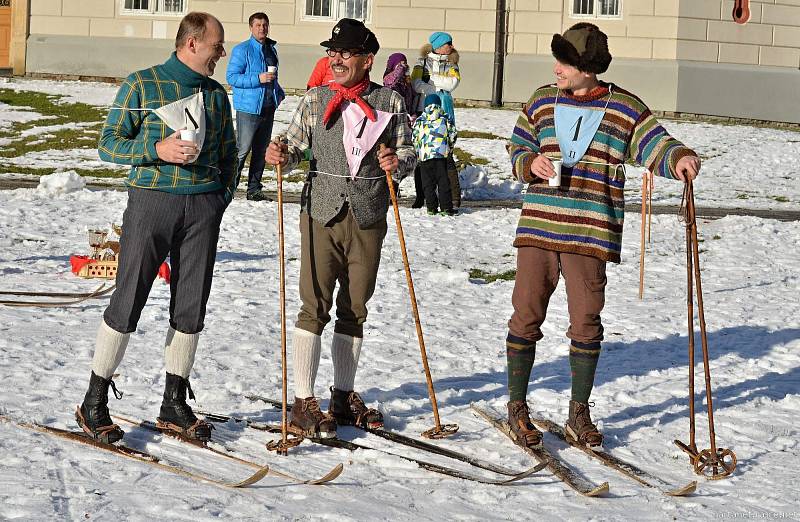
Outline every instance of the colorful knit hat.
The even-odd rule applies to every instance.
[[[428,40],[434,50],[448,43],[452,43],[452,37],[449,33],[445,32],[438,31],[431,34]]]

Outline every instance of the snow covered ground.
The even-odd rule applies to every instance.
[[[456,520],[706,520],[716,518],[800,519],[795,480],[800,463],[797,412],[800,407],[800,315],[797,247],[800,223],[734,216],[699,223],[703,286],[714,395],[717,446],[733,449],[740,460],[734,476],[717,482],[700,479],[696,496],[670,499],[549,440],[589,481],[611,483],[609,497],[588,500],[573,493],[546,471],[504,488],[445,478],[379,452],[348,452],[305,443],[284,458],[265,451],[268,435],[227,423],[214,434],[237,454],[307,477],[321,474],[342,461],[344,474],[330,486],[296,486],[271,476],[250,489],[234,491],[178,477],[147,466],[0,422],[0,519],[199,520],[225,519]],[[401,212],[442,421],[460,425],[459,434],[439,443],[520,470],[532,465],[529,458],[468,409],[474,401],[501,411],[506,403],[504,341],[514,282],[485,283],[467,277],[472,268],[498,273],[514,267],[513,236],[518,210],[468,211],[454,218],[431,218],[422,211],[403,208]],[[596,380],[593,414],[606,434],[606,449],[678,484],[696,478],[685,455],[672,444],[672,439],[688,440],[686,286],[683,225],[673,216],[653,216],[653,244],[648,247],[645,299],[638,300],[639,216],[632,214],[626,219],[623,263],[609,267],[609,288],[604,316],[606,338]],[[246,393],[280,396],[280,338],[276,205],[236,199],[223,220],[213,289],[192,379],[198,408],[274,422],[279,412],[244,398]],[[108,301],[106,297],[69,308],[0,308],[0,411],[12,418],[74,429],[73,410],[82,399],[88,379],[95,332]],[[69,272],[69,255],[88,252],[86,230],[120,222],[127,196],[116,191],[87,191],[69,174],[58,174],[37,188],[0,192],[0,290],[88,291],[100,283],[77,278]],[[392,216],[355,386],[368,403],[381,408],[390,428],[414,437],[433,424]],[[708,158],[696,189],[698,204],[798,210],[800,187],[794,165],[800,133],[738,126],[667,122],[668,128]],[[115,381],[125,398],[111,401],[112,410],[150,419],[157,414],[164,382],[163,344],[168,324],[169,288],[157,282]],[[566,300],[561,286],[552,299],[529,391],[533,411],[562,423],[567,412],[569,389]],[[249,474],[250,469],[129,427],[127,443],[218,478],[237,480]],[[485,178],[486,194],[514,195],[499,140],[464,139],[463,147],[492,160]],[[290,325],[298,309],[298,206],[286,205],[287,305]],[[19,88],[46,90],[100,105],[112,98],[114,89],[104,85],[14,80]],[[513,111],[459,109],[460,127],[506,135],[515,118]],[[342,437],[464,469],[468,466],[413,451],[343,428]],[[327,328],[316,391],[326,400],[332,375]],[[655,201],[678,203],[681,185],[657,179]],[[704,405],[698,402],[697,442],[701,448],[709,447]],[[697,362],[697,397],[703,397],[702,363]],[[640,180],[630,182],[633,200]]]

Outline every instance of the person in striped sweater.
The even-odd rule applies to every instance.
[[[548,302],[562,274],[565,279],[569,316],[570,361],[572,384],[566,432],[571,441],[591,447],[601,446],[603,437],[590,417],[589,402],[604,332],[600,315],[605,302],[606,263],[620,263],[624,210],[625,161],[636,163],[663,177],[683,181],[696,178],[701,165],[696,153],[668,134],[640,98],[618,86],[598,80],[597,75],[605,72],[611,61],[606,35],[591,23],[579,23],[552,38],[556,84],[538,87],[520,114],[508,146],[514,177],[529,184],[513,245],[518,248],[516,280],[512,298],[514,312],[509,322],[506,344],[509,398],[508,407],[509,422],[520,446],[541,445],[541,433],[531,424],[526,399],[536,344],[543,336],[540,328],[545,319]],[[558,179],[552,160],[561,160],[559,185],[549,182]]]

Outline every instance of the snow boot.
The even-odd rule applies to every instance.
[[[590,415],[589,403],[581,403],[570,399],[569,408],[569,416],[565,428],[566,437],[571,443],[593,449],[602,449],[603,436],[592,421]]]
[[[336,431],[337,425],[336,421],[331,415],[324,413],[320,410],[318,399],[315,397],[307,398],[296,398],[291,411],[291,417],[290,426],[294,432],[306,437],[315,438],[332,438],[336,436]]]
[[[157,420],[157,426],[162,429],[174,432],[187,438],[205,442],[210,441],[212,426],[196,417],[186,401],[188,391],[189,399],[195,400],[194,395],[188,380],[178,375],[166,372],[165,390],[159,416]]]
[[[507,403],[508,413],[508,422],[514,437],[514,442],[523,447],[537,449],[542,447],[542,434],[530,421],[528,405],[525,400],[514,400]]]
[[[335,419],[338,425],[351,425],[363,428],[382,429],[384,424],[382,415],[378,410],[367,407],[358,393],[354,391],[344,391],[331,387],[331,400],[329,406],[329,412]]]
[[[87,435],[101,442],[112,444],[122,439],[125,432],[117,425],[112,422],[108,406],[108,391],[110,386],[116,398],[121,399],[122,393],[117,390],[112,380],[103,378],[97,375],[92,371],[88,390],[82,403],[76,410],[76,421]]]

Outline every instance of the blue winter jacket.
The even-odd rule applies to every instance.
[[[263,104],[265,92],[267,92],[266,84],[262,84],[259,80],[259,74],[267,71],[262,49],[262,44],[251,35],[249,39],[235,46],[231,53],[226,73],[226,82],[233,87],[233,105],[235,110],[253,114],[260,114]],[[273,81],[274,87],[272,91],[274,106],[277,107],[285,97],[285,93],[280,86],[277,75]],[[277,60],[277,54],[274,41],[268,40],[274,54]]]

